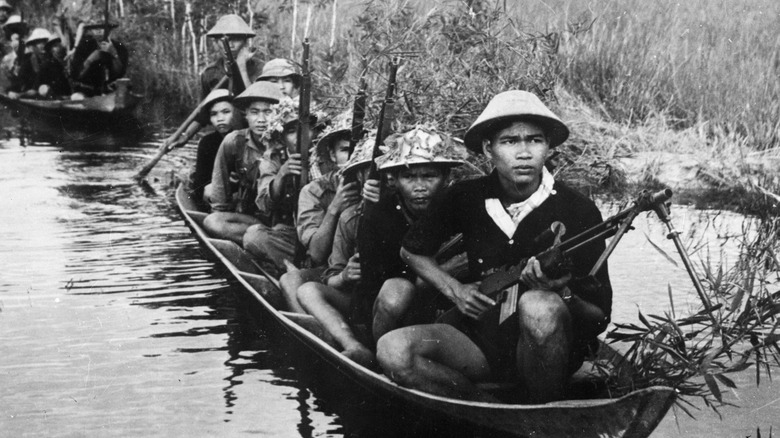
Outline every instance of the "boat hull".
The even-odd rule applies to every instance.
[[[214,259],[225,267],[244,289],[263,309],[266,315],[335,370],[373,394],[423,418],[443,419],[478,431],[518,437],[648,437],[674,402],[675,394],[673,389],[665,387],[652,387],[635,391],[618,399],[573,400],[534,405],[475,402],[437,396],[399,386],[387,378],[348,359],[329,344],[316,321],[311,316],[279,311],[272,303],[279,302],[279,292],[274,280],[264,278],[242,249],[233,242],[210,238],[201,227],[205,213],[199,212],[181,185],[176,194],[177,205],[188,226]]]

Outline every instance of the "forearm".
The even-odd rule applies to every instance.
[[[309,254],[316,265],[325,262],[332,248],[333,244],[335,231],[338,223],[338,214],[328,209],[324,217],[322,222],[310,241],[309,248]]]
[[[449,298],[453,300],[454,294],[454,286],[459,284],[458,280],[453,277],[435,262],[434,257],[418,255],[411,253],[402,247],[400,254],[403,261],[422,279]]]
[[[275,202],[279,200],[283,194],[284,186],[284,175],[279,171],[274,177],[269,186],[269,194],[271,201]]]
[[[327,279],[326,284],[331,287],[339,290],[344,291],[351,283],[344,278],[344,269],[339,274],[331,276]]]

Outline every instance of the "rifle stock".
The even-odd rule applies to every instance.
[[[233,95],[237,96],[246,89],[242,76],[231,50],[229,42],[229,37],[226,35],[219,38],[222,44],[225,57],[225,63],[226,73],[230,78],[232,82],[231,90]]]

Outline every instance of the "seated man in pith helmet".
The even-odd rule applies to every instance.
[[[218,54],[216,60],[207,66],[200,74],[201,94],[201,99],[205,99],[226,73],[226,61],[224,51],[220,41],[222,37],[228,36],[231,53],[241,74],[241,78],[246,88],[257,79],[261,72],[262,62],[252,48],[252,38],[256,35],[240,16],[233,14],[228,14],[220,17],[215,25],[207,32],[207,37],[211,39]],[[208,118],[200,115],[188,126],[185,132],[176,139],[170,138],[166,140],[169,149],[183,146],[203,127],[209,124]],[[236,78],[232,78],[221,87],[230,90],[235,96],[236,92],[234,86]]]
[[[269,61],[264,65],[261,74],[256,80],[259,81],[267,81],[278,85],[282,94],[296,100],[299,96],[300,87],[302,77],[298,70],[292,62],[283,58],[277,58]]]
[[[565,124],[533,94],[517,90],[501,93],[494,97],[466,133],[465,144],[476,153],[484,153],[496,169],[488,176],[456,184],[439,205],[412,227],[403,242],[402,257],[414,271],[452,301],[463,316],[443,323],[405,327],[386,334],[378,343],[378,359],[386,374],[401,385],[449,397],[480,400],[494,400],[491,396],[479,390],[475,382],[494,380],[514,380],[529,403],[540,403],[563,398],[568,378],[579,367],[597,335],[605,330],[610,318],[612,294],[606,266],[595,276],[601,285],[587,288],[570,279],[586,277],[604,249],[604,242],[594,242],[572,253],[570,273],[558,278],[549,278],[534,255],[545,249],[535,238],[557,221],[566,226],[566,236],[573,236],[602,221],[601,214],[593,202],[555,179],[544,165],[553,149],[567,139],[569,132]],[[529,257],[520,277],[526,292],[517,295],[515,311],[499,326],[500,304],[478,290],[479,281],[503,266],[517,263]],[[470,278],[463,283],[438,268],[431,257],[447,235],[462,232],[468,257]]]
[[[292,262],[296,259],[297,234],[295,227],[295,212],[299,188],[297,184],[303,170],[301,153],[297,149],[297,134],[299,122],[298,101],[285,97],[277,104],[272,107],[274,112],[265,135],[268,140],[269,148],[265,151],[259,164],[259,174],[257,184],[257,195],[255,201],[262,223],[255,224],[248,228],[243,238],[243,247],[255,256],[273,263],[281,273],[286,267],[285,261]],[[316,121],[325,118],[324,114],[312,108],[309,124],[312,129],[312,138],[316,137],[320,128]],[[311,143],[299,145],[301,149],[310,149]],[[269,82],[255,82],[275,85]]]
[[[333,244],[334,237],[341,214],[349,207],[359,202],[359,184],[356,180],[348,181],[340,170],[344,168],[350,157],[350,143],[352,119],[351,110],[337,116],[331,125],[326,128],[317,141],[315,153],[310,161],[312,170],[316,167],[322,167],[325,161],[333,168],[322,176],[313,180],[301,189],[298,200],[297,222],[296,227],[299,241],[306,252],[306,261],[304,269],[289,269],[280,279],[281,286],[287,300],[288,310],[304,313],[297,300],[297,290],[303,283],[319,279],[326,266]]]
[[[283,97],[276,86],[267,82],[255,82],[232,101],[233,105],[243,112],[248,128],[234,131],[227,135],[221,143],[215,162],[211,180],[212,186],[212,213],[204,220],[204,227],[212,236],[233,241],[241,245],[248,226],[261,222],[261,213],[254,202],[257,196],[257,181],[260,175],[259,165],[266,151],[270,146],[266,135],[273,113],[272,106],[279,103]],[[232,180],[237,181],[237,192],[234,193]]]
[[[215,162],[220,146],[226,135],[238,127],[240,115],[232,102],[234,96],[226,89],[218,89],[212,91],[204,100],[201,111],[201,117],[209,119],[214,130],[200,139],[198,143],[195,167],[190,180],[190,187],[194,201],[200,205],[209,205],[212,201],[212,191],[211,180]]]

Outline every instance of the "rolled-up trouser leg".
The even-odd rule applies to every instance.
[[[249,227],[244,235],[243,244],[244,249],[251,253],[256,257],[266,259],[272,262],[281,270],[285,270],[284,259],[292,262],[295,256],[295,252],[297,240],[297,234],[294,226],[278,224],[273,227],[269,227],[263,224],[256,224]]]

